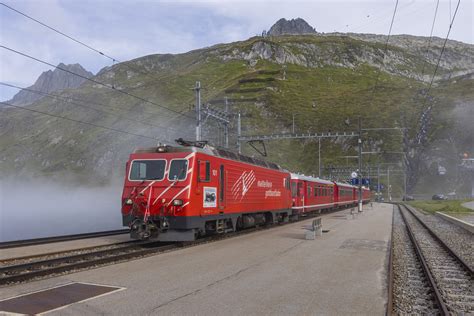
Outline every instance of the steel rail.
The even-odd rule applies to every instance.
[[[67,253],[82,252],[86,252],[95,249],[110,247],[123,245],[130,244],[135,244],[140,241],[134,240],[127,240],[129,241],[117,242],[119,243],[105,244],[92,246],[79,248],[74,248],[62,250],[63,251],[48,252],[37,254],[24,256],[7,258],[3,259],[0,259],[0,266],[5,266],[12,262],[29,260],[40,259],[44,257],[48,257],[69,254]]]
[[[141,245],[133,244],[130,244],[115,248],[110,248],[94,251],[62,256],[48,259],[44,259],[35,261],[28,261],[24,263],[15,264],[11,265],[5,265],[0,268],[0,274],[3,274],[15,271],[28,270],[34,269],[35,266],[44,266],[49,265],[60,264],[66,261],[77,259],[81,259],[85,257],[92,256],[96,256],[110,252],[121,251],[135,248]],[[46,257],[49,255],[43,255],[36,257],[39,258]],[[70,252],[66,251],[65,254]],[[101,248],[100,246],[96,248]]]
[[[416,215],[412,208],[404,204],[402,204],[413,216],[435,239],[435,240],[439,242],[441,246],[451,254],[457,261],[461,263],[464,268],[470,273],[471,277],[474,277],[474,273],[472,268],[467,264],[464,259],[463,259],[450,247],[443,241],[441,237],[434,232],[423,220]]]
[[[393,260],[393,249],[394,231],[393,227],[395,215],[395,205],[393,206],[392,219],[392,223],[391,238],[389,244],[390,250],[389,254],[388,273],[388,287],[387,285],[388,295],[387,304],[386,315],[392,315],[393,313],[393,285],[394,281]]]
[[[202,244],[240,236],[285,225],[294,223],[323,215],[319,213],[314,213],[291,222],[283,223],[279,223],[275,225],[259,226],[230,233],[215,235],[199,239],[195,241],[169,244],[165,244],[158,247],[150,248],[146,248],[146,246],[161,244],[158,242],[144,242],[137,245],[137,241],[127,242],[123,242],[123,244],[134,243],[133,245],[127,245],[123,247],[114,248],[68,256],[61,256],[61,257],[0,267],[0,273],[4,274],[0,279],[0,286],[4,286],[16,282],[23,282],[42,277],[51,277],[60,273],[70,273],[87,268],[96,268],[108,264],[141,258],[166,251],[176,250],[185,247],[190,247]],[[0,263],[8,262],[20,259],[26,259],[43,258],[50,254],[42,254],[37,256],[14,258],[1,261]],[[53,253],[54,255],[101,247],[113,246],[114,244],[109,245],[105,245]],[[28,270],[28,272],[15,274],[15,271]],[[335,210],[324,214],[331,214],[342,210]],[[128,249],[133,251],[123,253]],[[80,260],[79,262],[71,262],[69,261]],[[136,247],[136,252],[132,249]],[[52,268],[51,265],[57,265]],[[46,266],[46,269],[41,269]]]
[[[112,263],[126,259],[130,259],[153,254],[157,252],[161,252],[178,247],[174,244],[169,244],[154,248],[143,248],[143,246],[157,243],[150,242],[145,244],[128,246],[119,248],[109,249],[95,252],[57,258],[35,262],[21,264],[12,266],[2,267],[0,270],[5,276],[0,277],[0,285],[6,285],[11,283],[25,281],[40,277],[55,275],[61,273]],[[25,272],[14,273],[18,271],[27,271]]]
[[[87,233],[69,235],[49,237],[21,240],[2,242],[0,242],[0,249],[5,249],[9,248],[20,247],[50,243],[68,241],[82,239],[99,237],[117,235],[129,233],[129,229],[121,229],[119,230],[115,230],[99,232]]]
[[[422,265],[424,271],[434,292],[434,295],[440,309],[441,315],[449,315],[449,312],[436,283],[422,252],[419,244],[415,237],[411,227],[406,218],[402,210],[402,205],[398,205],[399,210],[404,222],[407,229],[408,234],[414,246],[415,251]]]

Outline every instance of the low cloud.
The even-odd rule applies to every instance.
[[[122,228],[120,207],[121,193],[122,187],[119,183],[105,187],[98,187],[66,185],[46,179],[35,179],[33,180],[1,180],[0,185],[0,242],[15,240],[27,239],[84,233],[120,229]]]

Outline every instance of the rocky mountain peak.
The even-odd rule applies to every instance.
[[[275,23],[270,29],[267,34],[272,36],[289,35],[317,34],[316,30],[303,19],[299,18],[288,20],[282,18]]]
[[[32,86],[27,88],[44,93],[51,93],[66,89],[79,87],[86,79],[80,77],[66,72],[57,68],[65,69],[72,72],[87,78],[91,78],[94,74],[84,69],[79,63],[67,65],[61,62],[56,69],[43,72]],[[23,90],[17,93],[8,103],[16,105],[28,105],[44,97],[44,95]]]

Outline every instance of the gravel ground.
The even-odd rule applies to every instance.
[[[397,208],[396,208],[393,215],[393,234],[392,238],[393,256],[392,260],[393,268],[393,314],[402,315],[410,314],[427,315],[439,314],[439,310],[437,306],[433,292],[415,252],[413,245],[410,239],[405,225]]]
[[[420,212],[415,212],[423,221],[430,228],[473,269],[474,269],[474,234],[473,234],[466,230],[437,216],[428,214],[428,216]]]
[[[445,303],[450,313],[459,314],[469,314],[474,313],[474,280],[466,269],[441,246],[434,238],[415,218],[412,214],[407,211],[403,211],[410,226],[411,226],[413,233],[419,244],[422,252],[438,287]],[[453,237],[450,241],[454,241]]]

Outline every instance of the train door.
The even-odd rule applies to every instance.
[[[198,160],[197,169],[198,179],[197,177],[198,185],[197,192],[199,192],[201,202],[199,202],[202,206],[200,212],[200,216],[213,215],[218,213],[217,188],[215,182],[211,176],[211,162],[207,160]]]
[[[220,165],[219,172],[219,190],[218,194],[219,208],[220,210],[224,210],[226,206],[226,174],[224,165]]]
[[[291,194],[294,208],[295,206],[299,210],[300,210],[304,204],[304,199],[303,195],[304,195],[303,187],[303,183],[299,180],[292,180],[291,183]]]
[[[301,181],[298,181],[297,194],[297,198],[299,203],[297,203],[303,207],[302,211],[304,212],[305,200],[305,183]]]

